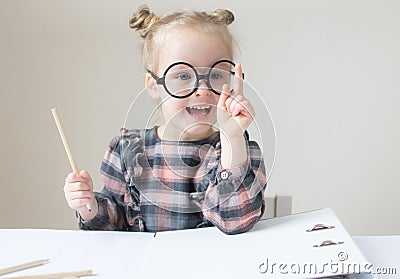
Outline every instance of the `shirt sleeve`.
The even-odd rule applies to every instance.
[[[101,174],[104,186],[101,192],[95,192],[95,197],[98,204],[98,213],[93,219],[86,221],[81,218],[77,212],[79,228],[83,230],[126,230],[127,225],[124,207],[124,202],[126,191],[126,184],[123,171],[122,171],[120,155],[121,150],[120,145],[120,137],[113,138],[108,147],[101,165]]]
[[[216,148],[218,164],[214,173],[215,177],[210,183],[206,191],[202,206],[203,216],[226,234],[236,234],[245,232],[251,229],[264,213],[265,207],[264,193],[266,186],[266,173],[261,150],[257,143],[246,139],[247,151],[248,156],[246,161],[239,166],[229,169],[223,169],[220,163],[220,143],[218,143]]]

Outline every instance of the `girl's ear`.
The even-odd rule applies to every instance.
[[[146,73],[145,84],[147,91],[153,99],[159,99],[160,97],[159,93],[157,89],[157,85],[155,80],[154,79],[151,75],[150,73]]]

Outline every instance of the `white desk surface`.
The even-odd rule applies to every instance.
[[[4,277],[20,276],[40,274],[68,272],[72,271],[93,270],[93,274],[98,274],[99,276],[86,278],[108,278],[112,279],[127,278],[138,278],[133,276],[128,277],[128,274],[140,273],[141,269],[144,265],[147,253],[150,251],[154,234],[148,233],[109,232],[89,231],[45,230],[35,229],[22,229],[18,230],[0,230],[0,243],[1,247],[0,260],[0,269],[11,266],[40,259],[50,259],[49,263],[41,266],[10,274]]]
[[[74,271],[91,269],[97,276],[92,278],[120,278],[153,278],[157,275],[166,278],[205,278],[242,278],[305,278],[291,274],[285,277],[259,273],[258,266],[266,257],[281,262],[292,262],[296,260],[312,262],[324,262],[337,259],[338,252],[345,250],[349,256],[349,260],[363,261],[367,259],[377,267],[393,267],[400,258],[400,236],[386,237],[354,237],[354,242],[341,225],[329,208],[304,214],[293,215],[259,222],[253,230],[244,234],[229,236],[224,234],[214,227],[201,229],[157,233],[156,237],[150,233],[50,230],[34,229],[0,229],[0,269],[22,263],[40,259],[50,259],[51,262],[46,265],[11,274],[5,277]],[[328,223],[336,225],[336,229],[323,232],[304,233],[304,229],[321,222],[321,218]],[[317,248],[309,248],[328,237],[345,241],[345,245]],[[361,255],[356,243],[365,256]],[[377,278],[397,278],[395,277],[381,277]]]
[[[367,259],[375,267],[371,270],[375,270],[375,268],[396,268],[397,274],[392,275],[376,274],[376,278],[400,278],[400,235],[396,235],[392,236],[354,236],[352,237],[356,244]]]

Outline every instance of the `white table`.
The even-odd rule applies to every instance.
[[[353,236],[353,239],[357,245],[365,256],[373,265],[373,270],[380,271],[375,268],[381,268],[381,273],[385,269],[391,268],[395,268],[397,274],[388,275],[382,274],[376,274],[376,278],[400,278],[400,235],[395,235],[393,236]]]
[[[277,218],[259,222],[253,230],[244,234],[228,236],[224,234],[214,227],[199,229],[157,233],[155,237],[151,233],[51,230],[31,229],[0,229],[0,268],[40,259],[51,259],[49,264],[12,274],[12,276],[65,272],[92,269],[98,279],[111,278],[191,278],[287,278],[322,277],[322,273],[317,276],[309,276],[259,273],[259,266],[267,258],[281,263],[302,262],[313,262],[319,264],[338,260],[338,253],[345,250],[351,262],[368,263],[367,259],[376,267],[395,267],[400,258],[400,236],[386,237],[354,237],[354,242],[330,208]],[[309,233],[305,230],[321,222],[336,226],[332,229]],[[344,244],[333,246],[315,248],[312,246],[326,239],[341,240]],[[377,278],[397,278],[379,276]]]

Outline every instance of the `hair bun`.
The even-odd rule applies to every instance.
[[[143,39],[146,37],[152,25],[159,20],[159,17],[150,11],[149,7],[146,5],[142,5],[140,6],[139,6],[136,12],[134,12],[129,22],[129,24],[130,28],[135,29]]]
[[[219,21],[224,23],[227,25],[231,24],[234,20],[234,15],[231,11],[224,9],[218,9],[211,13],[212,16],[216,17]]]

